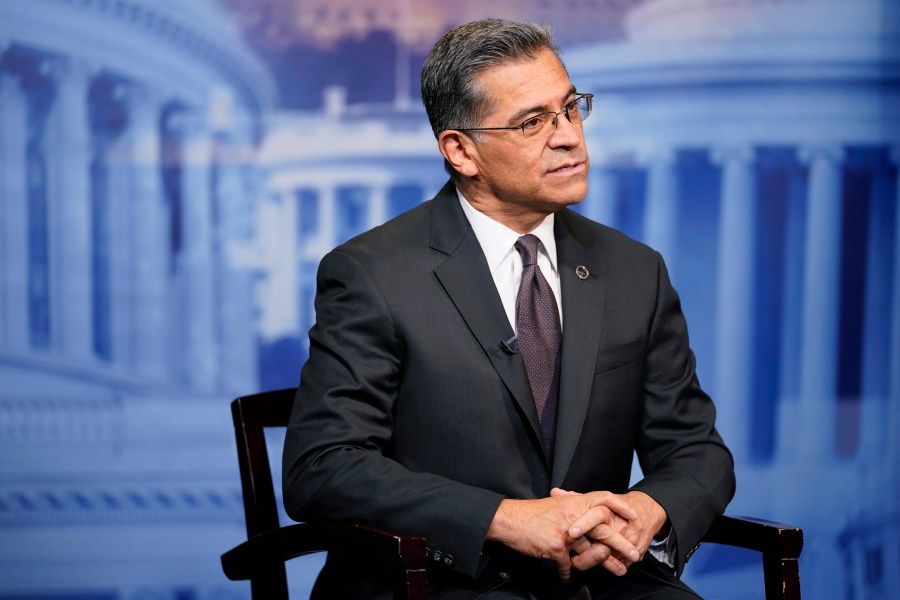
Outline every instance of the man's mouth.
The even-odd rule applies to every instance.
[[[584,163],[581,161],[576,162],[569,162],[550,170],[549,173],[556,174],[563,174],[574,171],[582,167]]]

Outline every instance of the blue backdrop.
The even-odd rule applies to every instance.
[[[681,295],[703,384],[718,402],[720,430],[737,458],[738,491],[729,511],[797,524],[807,533],[800,573],[806,598],[898,598],[900,586],[900,3],[895,0],[693,0],[542,1],[213,0],[0,0],[0,599],[248,599],[249,587],[223,578],[217,556],[243,539],[243,516],[228,403],[236,395],[295,384],[306,351],[317,262],[331,247],[431,197],[445,181],[439,156],[417,94],[423,55],[447,27],[475,17],[498,16],[547,22],[555,28],[573,83],[595,94],[595,115],[584,125],[593,162],[589,195],[577,209],[661,250]],[[763,581],[756,556],[711,546],[695,554],[685,576],[706,598],[761,598]],[[322,558],[312,557],[291,564],[291,585],[299,594],[308,589]]]

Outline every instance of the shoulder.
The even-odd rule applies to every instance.
[[[337,246],[333,251],[349,255],[364,263],[380,262],[411,251],[416,248],[427,248],[430,234],[431,212],[432,201],[426,201],[416,207]]]
[[[557,214],[557,219],[565,234],[571,235],[579,245],[583,247],[588,254],[598,254],[617,263],[656,265],[662,261],[659,253],[647,245],[628,236],[620,231],[587,218],[569,209],[565,209]]]
[[[448,182],[434,198],[338,246],[334,251],[351,255],[364,264],[377,268],[396,269],[403,266],[415,266],[433,265],[435,261],[444,260],[462,241],[471,229],[460,205],[452,182]]]

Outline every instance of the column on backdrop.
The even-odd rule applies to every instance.
[[[221,356],[221,377],[223,388],[231,395],[245,394],[258,389],[257,362],[257,339],[253,293],[254,272],[249,259],[243,255],[253,242],[253,215],[256,197],[249,178],[255,151],[252,138],[244,118],[239,116],[223,134],[217,159],[216,204],[217,202],[219,247],[217,271],[220,283],[216,300],[220,308],[218,326]]]
[[[756,197],[753,148],[745,145],[716,148],[711,157],[721,167],[721,180],[716,303],[716,395],[719,426],[738,460],[745,460],[749,455],[749,427],[753,401],[754,293],[753,284],[755,268],[754,251],[756,235]]]
[[[178,122],[182,134],[181,229],[181,247],[177,260],[180,309],[183,313],[183,331],[186,337],[186,368],[185,377],[191,387],[201,392],[213,392],[217,384],[218,370],[218,354],[215,336],[215,314],[217,303],[214,295],[211,167],[212,155],[212,135],[203,112],[191,111],[179,116]]]
[[[28,115],[27,100],[18,78],[10,73],[0,73],[0,212],[0,297],[0,345],[10,349],[24,349],[29,345],[28,288],[28,208],[26,175],[27,171],[27,135]]]
[[[677,260],[676,251],[678,204],[676,161],[676,154],[671,148],[661,147],[645,152],[640,158],[647,170],[647,187],[643,226],[643,241],[661,254],[669,267],[670,273]]]
[[[802,348],[800,382],[800,408],[798,417],[803,425],[799,429],[799,450],[807,458],[817,460],[828,459],[834,456],[836,428],[840,279],[842,216],[841,198],[844,151],[837,145],[820,145],[803,148],[799,157],[808,165],[807,220],[803,288]]]
[[[91,134],[88,110],[88,89],[94,75],[91,67],[81,62],[55,59],[44,63],[43,69],[55,82],[55,98],[48,119],[46,147],[54,149],[47,156],[48,187],[50,320],[52,346],[70,359],[87,360],[93,358],[92,239],[92,221],[90,187]]]

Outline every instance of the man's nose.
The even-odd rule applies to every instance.
[[[575,146],[581,143],[583,139],[583,132],[580,124],[574,124],[567,119],[564,113],[558,115],[555,129],[550,136],[548,143],[553,147]]]

